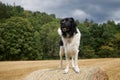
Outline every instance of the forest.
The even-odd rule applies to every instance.
[[[2,3],[1,1],[0,3],[0,59],[1,61],[10,60],[36,60],[55,59],[59,59],[59,42],[60,38],[57,32],[57,30],[60,26],[59,21],[60,23],[61,18],[56,18],[56,15],[54,14],[48,14],[44,12],[37,11],[33,12],[28,10],[24,10],[24,8],[23,7],[14,5],[14,6]],[[86,21],[81,22],[78,20],[76,20],[77,24],[77,26],[80,30],[82,35],[79,50],[80,50],[79,54],[79,58],[111,58],[109,57],[115,58],[119,57],[120,59],[120,23],[117,23],[116,25],[115,21],[111,20],[106,21],[106,23],[97,23],[92,20],[86,19],[84,20]]]

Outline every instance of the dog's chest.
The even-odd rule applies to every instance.
[[[63,39],[65,46],[73,44],[73,38],[63,38]]]
[[[64,39],[64,46],[67,53],[72,55],[73,53],[74,55],[74,52],[76,49],[75,43],[73,38],[67,38],[69,39]]]
[[[64,39],[66,45],[73,43],[72,42],[72,38],[67,38],[69,39]]]

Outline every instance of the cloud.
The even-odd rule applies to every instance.
[[[53,8],[60,6],[63,2],[65,0],[0,0],[1,1],[5,3],[7,3],[13,5],[15,2],[16,5],[20,5],[26,9],[29,10],[35,11],[42,10],[43,11],[48,9]]]
[[[112,14],[113,15],[108,18],[112,20],[113,20],[117,23],[120,23],[120,10],[118,10],[111,12]]]
[[[35,11],[39,11],[43,12],[48,10],[52,8],[54,8],[60,6],[63,0],[20,0],[16,1],[18,0],[11,0],[13,1],[8,0],[10,1],[6,0],[10,3],[11,3],[15,2],[17,6],[18,5],[22,5],[21,6],[25,8],[23,9]],[[19,1],[19,2],[18,3],[18,1]]]
[[[18,5],[22,5],[20,4],[22,0],[0,0],[2,2],[7,4],[14,5],[14,3]]]
[[[114,11],[112,15],[113,15],[112,18],[120,19],[120,10],[116,10],[118,11]]]
[[[42,11],[46,11],[53,8],[60,6],[62,2],[62,0],[22,0],[22,6],[26,9],[34,11],[39,11],[37,10]]]
[[[120,21],[120,15],[119,17],[120,11],[119,12],[120,6],[120,0],[0,0],[1,1],[4,3],[7,3],[13,5],[14,1],[16,5],[21,5],[26,10],[36,11],[45,12],[49,14],[55,14],[56,16],[61,18],[66,17],[74,17],[74,18],[79,20],[82,21],[86,19],[87,18],[96,22],[100,22],[100,23],[108,20],[111,19],[115,20],[116,22],[119,21]]]
[[[91,16],[82,10],[78,9],[77,9],[73,11],[72,14],[72,15],[78,19],[78,18],[82,20],[87,19],[85,18],[90,18]]]

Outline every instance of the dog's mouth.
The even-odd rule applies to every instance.
[[[69,28],[64,28],[66,27],[62,28],[62,31],[65,32],[69,31]]]

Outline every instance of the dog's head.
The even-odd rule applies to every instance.
[[[65,18],[60,21],[61,29],[62,33],[64,37],[68,37],[67,36],[68,33],[69,37],[71,37],[75,34],[73,33],[77,33],[76,26],[77,26],[75,20],[72,18]]]

